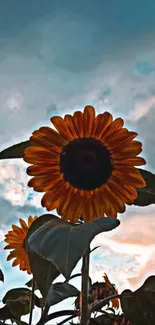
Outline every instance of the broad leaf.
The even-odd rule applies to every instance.
[[[4,275],[1,269],[0,270],[0,281],[4,282]]]
[[[30,266],[34,276],[35,280],[36,283],[35,288],[39,288],[40,291],[43,297],[46,299],[48,292],[53,281],[58,277],[60,273],[56,267],[52,262],[47,260],[41,256],[37,254],[34,250],[31,249],[28,243],[28,238],[40,227],[53,218],[57,218],[56,216],[48,214],[41,216],[35,220],[29,229],[27,235],[25,242],[25,246],[29,259]],[[27,283],[30,285],[31,287],[31,283]]]
[[[155,276],[151,276],[147,278],[147,279],[141,287],[134,292],[130,290],[124,290],[121,295],[120,297],[121,305],[123,311],[127,319],[129,319],[132,324],[132,325],[143,324],[154,325],[155,323],[155,311],[154,313],[155,307]]]
[[[94,318],[91,318],[90,321],[89,325],[132,325],[124,316],[123,314],[119,314],[115,315],[116,314],[107,313],[106,311],[102,311],[103,314]],[[139,325],[145,325],[143,324],[136,324]]]
[[[48,305],[51,306],[52,306],[70,297],[74,297],[78,295],[79,294],[79,290],[77,288],[72,285],[68,283],[60,283],[62,282],[58,283],[52,284],[48,293],[46,300]]]
[[[86,224],[74,225],[61,219],[51,215],[51,221],[47,222],[39,228],[29,236],[28,241],[29,247],[42,257],[53,263],[64,276],[68,280],[72,271],[78,262],[85,253],[90,243],[95,236],[100,233],[105,231],[109,231],[115,228],[120,224],[120,220],[109,218],[100,218]]]
[[[16,288],[9,290],[5,295],[2,300],[3,304],[7,304],[8,301],[13,301],[17,299],[22,300],[23,298],[24,297],[28,297],[31,301],[32,295],[32,291],[30,289],[24,288]],[[34,293],[34,304],[39,308],[43,307],[42,306],[42,303],[40,298],[38,298]],[[24,299],[25,301],[25,298]]]
[[[28,288],[24,288],[20,287],[22,288],[15,288],[8,291],[5,295],[2,300],[3,304],[6,304],[8,300],[14,300],[20,297],[20,296],[27,295],[31,295],[31,290],[27,289]]]
[[[7,305],[3,306],[5,307],[0,308],[0,320],[5,320],[3,321],[14,318],[14,316]]]
[[[0,159],[8,159],[19,158],[23,158],[24,156],[24,152],[26,148],[30,146],[30,141],[28,140],[29,141],[25,141],[12,146],[0,152]]]
[[[36,281],[38,287],[43,297],[46,299],[47,295],[51,285],[55,279],[59,276],[60,273],[52,262],[49,261],[40,256],[35,252],[29,248],[27,248],[27,252],[29,256],[29,260],[30,266]]]
[[[31,300],[29,296],[24,295],[14,300],[8,300],[6,304],[9,308],[15,319],[20,320],[23,315],[26,315],[30,313],[31,307]]]
[[[137,199],[134,201],[134,205],[139,206],[147,206],[151,204],[155,203],[155,175],[150,172],[147,171],[142,169],[139,169],[140,172],[146,183],[146,186],[143,188],[139,188],[137,189],[138,195]]]
[[[16,321],[20,321],[22,316],[30,313],[31,303],[32,296],[32,292],[28,289],[22,288],[14,288],[16,289],[9,290],[4,297],[2,301],[5,305],[4,307],[0,309],[0,319],[2,320],[10,319]],[[36,296],[34,296],[34,304],[37,297],[38,300],[37,301],[41,300]]]

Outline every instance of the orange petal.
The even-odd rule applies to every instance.
[[[71,115],[67,114],[66,116],[65,114],[64,120],[67,126],[73,137],[74,138],[78,138],[79,136],[77,132],[76,133],[76,129],[74,125],[73,118]]]
[[[105,140],[106,139],[113,136],[113,133],[117,131],[118,133],[118,130],[122,129],[122,128],[124,124],[124,122],[122,118],[118,118],[116,119],[110,124],[108,128],[104,133],[103,135],[102,133],[102,138],[103,136]]]
[[[29,216],[28,221],[28,229],[34,221],[38,218],[37,216],[31,217],[33,216]]]
[[[13,267],[18,265],[20,262],[17,257],[13,262],[12,265]]]
[[[102,204],[102,202],[101,202],[99,197],[98,194],[99,189],[95,189],[97,190],[94,190],[94,200],[95,210],[97,210],[98,219],[99,218],[104,217],[104,212],[105,214],[104,207]]]
[[[46,178],[45,176],[38,176],[34,177],[28,182],[28,186],[31,187],[33,187],[35,191],[41,192],[45,192],[51,190],[55,185],[59,184],[61,185],[62,180],[62,176],[57,173],[58,174],[51,173],[53,174],[49,173],[51,174],[46,174]]]
[[[71,200],[70,200],[68,205],[67,208],[66,214],[65,214],[63,219],[65,219],[69,220],[69,221],[74,223],[78,221],[77,220],[81,218],[83,209],[83,200],[81,200],[81,197],[79,192],[78,192],[73,195],[72,194]]]
[[[16,257],[20,258],[24,258],[25,253],[24,255],[23,252],[24,254],[24,249],[22,249],[16,250],[16,249],[10,253],[7,258],[7,260],[11,260],[11,259]]]
[[[40,144],[43,144],[43,146],[48,146],[48,148],[51,144],[51,146],[55,145],[56,146],[61,147],[66,144],[66,140],[57,132],[53,129],[49,127],[41,127],[41,128],[33,132],[31,137],[30,140],[33,146],[33,140],[36,141],[37,141],[38,145],[40,140]],[[37,140],[38,138],[38,142]]]
[[[79,111],[76,111],[73,115],[73,121],[74,127],[78,136],[80,137],[84,137],[83,122],[83,113]]]
[[[98,194],[101,204],[103,205],[106,216],[110,217],[115,218],[117,217],[117,213],[116,208],[114,204],[114,201],[112,200],[111,199],[108,192],[107,191],[106,184],[104,185],[99,189]]]
[[[20,218],[19,221],[22,228],[25,232],[26,234],[28,230],[28,227],[25,221],[24,220]]]
[[[95,111],[93,106],[92,106],[89,105],[84,108],[83,119],[83,123],[84,137],[91,137],[92,133],[93,129],[94,131],[95,123]]]
[[[114,187],[111,184],[107,183],[106,185],[106,189],[108,193],[108,195],[110,199],[110,200],[114,202],[114,206],[116,207],[117,211],[117,212],[122,213],[124,212],[126,208],[121,196],[120,197],[119,193],[116,192]]]
[[[6,238],[5,241],[6,243],[14,245],[14,246],[19,244],[20,246],[23,240],[22,238],[18,237],[15,238],[10,236],[11,237]]]
[[[121,170],[113,170],[112,175],[116,176],[117,178],[122,179],[123,177],[124,183],[125,184],[130,185],[134,187],[145,187],[146,185],[146,184],[139,171],[135,168],[135,170],[134,170],[130,173],[131,172],[126,172],[125,169],[120,171]]]
[[[24,231],[19,227],[15,225],[12,225],[13,232],[14,232],[18,235],[16,236],[21,235],[19,236],[25,235]]]
[[[55,116],[51,118],[51,122],[52,122],[54,126],[62,137],[65,139],[67,139],[69,141],[73,139],[74,138],[71,132],[68,127],[68,126],[64,120],[64,119],[58,116]]]
[[[125,146],[138,135],[136,132],[130,132],[125,128],[120,129],[122,130],[118,130],[111,135],[113,136],[109,136],[106,140],[106,144],[107,143],[109,149],[113,149],[117,148],[117,150],[123,146]],[[103,142],[104,142],[104,137],[102,138]]]
[[[68,205],[69,205],[71,200],[73,197],[74,193],[74,189],[69,185],[67,188],[66,186],[65,195],[62,196],[57,209],[57,212],[63,219],[68,220],[69,220],[68,212],[67,208],[68,210]]]
[[[59,173],[60,171],[60,167],[59,169],[58,163],[55,162],[55,163],[52,162],[51,166],[46,167],[42,166],[38,166],[34,165],[28,167],[27,170],[27,174],[30,176],[46,176],[46,174],[52,173],[56,174],[54,173]]]
[[[94,192],[94,193],[92,197],[90,199],[90,205],[91,203],[93,214],[92,212],[90,216],[89,214],[89,221],[91,221],[97,218],[99,218],[104,217],[105,211],[104,212],[104,208],[101,201],[100,203],[99,200],[97,198],[95,191]],[[86,198],[86,203],[87,201],[87,196]]]
[[[83,200],[83,210],[82,217],[85,222],[89,222],[94,219],[95,219],[95,212],[93,203],[92,198],[87,199],[86,196]]]
[[[112,151],[111,149],[111,154],[113,159],[122,160],[126,159],[133,158],[137,155],[142,151],[142,144],[140,142],[136,141],[133,141],[129,143],[125,146],[122,146],[122,148],[119,148],[119,150],[116,148],[115,147]]]
[[[131,158],[122,160],[118,160],[118,162],[115,158],[114,165],[118,167],[116,168],[119,169],[119,167],[128,166],[138,166],[145,165],[146,163],[145,159],[144,159],[141,157],[135,157]]]
[[[33,147],[33,146],[25,149],[24,154],[24,161],[29,163],[36,164],[40,164],[49,163],[49,165],[52,161],[57,162],[58,160],[59,154],[56,153],[48,150],[46,147]]]
[[[63,180],[61,183],[61,186],[57,184],[53,189],[45,193],[41,201],[42,206],[45,207],[46,207],[47,210],[50,211],[58,207],[58,204],[62,197],[64,196],[66,201],[66,190],[69,186],[67,182],[66,184]]]
[[[4,249],[4,250],[9,249],[13,249],[14,247],[13,248],[12,244],[9,244],[5,246]]]
[[[20,239],[24,237],[24,233],[23,235],[21,231],[20,236],[18,236],[20,235],[16,233],[12,231],[13,232],[9,232],[11,233],[5,235],[6,239],[9,239],[10,238],[14,240]]]
[[[115,192],[120,194],[122,198],[122,199],[126,204],[131,205],[136,198],[137,197],[137,193],[136,189],[128,185],[125,187],[126,186],[122,183],[119,183],[118,179],[112,176],[113,177],[109,180],[108,181],[108,185],[110,184],[113,188],[113,189]]]
[[[96,117],[95,122],[95,128],[94,132],[96,140],[97,139],[101,139],[102,137],[102,136],[106,130],[112,122],[113,119],[111,114],[107,112],[102,113],[104,114],[100,114]]]
[[[45,142],[44,138],[38,138],[34,136],[31,136],[30,139],[31,145],[34,147],[45,147],[52,152],[59,154],[61,153],[63,146],[57,146],[53,144],[52,143],[48,144]]]

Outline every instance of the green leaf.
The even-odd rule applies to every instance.
[[[30,248],[38,254],[47,260],[52,262],[63,275],[68,280],[72,271],[78,262],[86,251],[92,239],[98,234],[105,231],[109,231],[115,228],[120,224],[120,220],[109,218],[100,218],[86,224],[77,225],[66,222],[61,219],[51,215],[51,221],[47,222],[33,233],[28,239],[28,243]]]
[[[5,295],[2,300],[3,304],[6,304],[8,300],[14,300],[20,297],[20,296],[27,295],[31,295],[31,290],[27,289],[28,288],[24,288],[20,287],[22,288],[15,288],[8,291]]]
[[[53,263],[47,260],[40,256],[35,252],[30,249],[27,248],[27,252],[29,256],[29,261],[31,269],[35,278],[35,280],[40,291],[43,297],[46,299],[47,295],[51,285],[55,279],[59,276],[60,273]]]
[[[120,296],[121,306],[124,313],[126,317],[132,324],[132,325],[143,324],[154,325],[155,323],[155,311],[154,313],[155,307],[155,276],[151,276],[147,278],[142,286],[134,292],[130,290],[124,290]]]
[[[58,283],[52,284],[48,293],[46,300],[48,305],[51,306],[52,306],[70,297],[73,297],[78,296],[79,292],[79,290],[75,287],[72,285],[68,283],[62,282],[64,283],[59,282]]]
[[[138,196],[134,202],[133,204],[137,206],[147,206],[151,204],[155,203],[155,175],[148,171],[141,169],[139,169],[140,172],[142,176],[146,183],[146,186],[143,188],[138,188],[137,191],[138,192]]]
[[[23,295],[25,296],[20,296],[20,297],[14,300],[8,300],[7,303],[6,303],[9,308],[15,319],[20,320],[23,315],[26,315],[30,313],[31,307],[31,300],[29,296]]]
[[[4,307],[0,308],[0,320],[6,320],[14,318],[13,317],[13,315],[10,310],[8,306],[6,304]]]
[[[28,243],[28,241],[29,237],[43,225],[50,220],[56,218],[57,220],[57,217],[53,215],[48,214],[44,214],[46,215],[41,216],[34,221],[28,231],[27,236],[25,242],[25,248],[27,252],[29,259],[30,266],[35,279],[37,289],[38,287],[43,297],[46,299],[48,292],[53,281],[58,277],[60,273],[56,267],[52,262],[45,259],[41,256],[37,254],[34,250],[32,250]]]
[[[30,141],[28,140],[23,142],[22,142],[12,146],[0,152],[0,159],[8,159],[19,158],[23,158],[24,156],[24,152],[26,148],[30,146]]]
[[[3,304],[7,304],[8,301],[13,301],[17,299],[21,299],[21,297],[26,297],[28,296],[31,301],[32,295],[32,291],[30,289],[26,288],[15,288],[10,290],[5,294],[5,295],[2,300]],[[38,298],[34,293],[34,304],[39,308],[43,307],[42,306],[40,298]]]
[[[15,322],[20,321],[20,320],[22,316],[30,313],[31,304],[32,296],[32,291],[28,289],[24,288],[16,288],[8,291],[5,295],[2,301],[5,306],[1,309],[0,310],[0,319],[6,320],[7,319],[11,319],[17,321]],[[35,294],[34,299],[34,304],[37,300],[37,302],[40,300]]]

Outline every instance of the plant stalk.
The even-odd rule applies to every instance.
[[[31,306],[29,320],[29,325],[33,324],[32,323],[33,312],[34,302],[34,297],[35,283],[34,277],[33,276],[32,283],[32,293],[31,302]]]
[[[80,325],[88,325],[89,323],[89,317],[88,304],[89,286],[89,265],[90,249],[87,249],[87,250],[84,256],[83,255],[82,272],[82,305],[81,316],[81,320]]]

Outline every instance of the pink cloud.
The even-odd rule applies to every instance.
[[[142,268],[137,277],[128,278],[128,280],[132,287],[137,287],[137,288],[142,285],[146,278],[150,275],[155,275],[155,252],[153,252],[150,258],[143,268]]]
[[[155,230],[155,220],[154,216],[155,214],[152,209],[152,211],[148,213],[148,212],[145,213],[143,208],[143,214],[141,211],[138,215],[136,211],[134,217],[132,214],[130,217],[130,214],[123,217],[120,225],[118,228],[116,234],[109,238],[119,243],[136,245],[145,246],[154,245],[155,241],[155,236],[154,238]]]
[[[150,110],[155,103],[155,96],[153,96],[146,99],[147,100],[140,101],[135,104],[135,106],[130,112],[127,118],[128,118],[129,122],[131,120],[132,122],[136,122],[141,118],[147,115]]]

